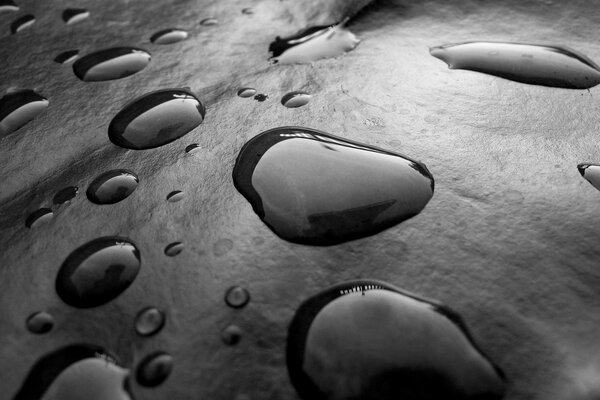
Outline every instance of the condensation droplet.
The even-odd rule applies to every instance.
[[[123,78],[134,74],[145,68],[149,63],[151,59],[151,55],[146,51],[141,49],[130,47],[117,47],[115,48],[104,49],[84,56],[75,61],[73,65],[73,70],[76,76],[83,81],[89,82],[113,80]]]
[[[89,200],[96,204],[103,205],[114,204],[119,202],[130,196],[134,192],[138,185],[139,181],[137,175],[130,171],[123,169],[117,169],[103,173],[94,179],[87,189],[86,194]]]
[[[184,195],[182,191],[178,190],[176,190],[171,192],[166,196],[167,201],[172,202],[170,203],[178,202],[183,199]]]
[[[164,252],[166,256],[172,257],[176,256],[182,252],[184,248],[184,244],[181,242],[173,242],[165,247]]]
[[[281,104],[288,108],[297,108],[306,105],[310,100],[312,96],[306,92],[302,91],[294,91],[288,93],[281,98]]]
[[[224,344],[231,346],[235,345],[241,341],[242,335],[242,329],[235,325],[230,325],[226,327],[221,331],[221,339]]]
[[[243,87],[245,88],[240,88],[237,93],[238,96],[244,98],[248,98],[253,97],[256,93],[257,92],[256,89],[248,87]]]
[[[188,36],[188,32],[184,30],[175,28],[166,29],[159,31],[155,33],[151,36],[150,41],[155,44],[170,44],[179,42],[185,40]]]
[[[227,305],[233,308],[242,308],[247,305],[250,300],[250,296],[249,292],[245,289],[239,286],[231,286],[226,292],[225,297],[225,301]]]
[[[14,34],[18,32],[31,26],[35,21],[35,17],[31,14],[27,14],[15,20],[11,25],[10,30],[11,28],[11,33]]]
[[[135,319],[135,329],[137,333],[141,336],[151,336],[157,333],[164,327],[166,320],[165,314],[160,310],[154,307],[149,307],[140,311],[137,315]]]
[[[69,25],[77,23],[84,20],[89,17],[90,14],[88,10],[79,8],[69,8],[63,11],[62,18],[65,23]]]
[[[54,62],[61,64],[65,64],[69,63],[73,61],[78,57],[79,51],[77,50],[69,50],[63,52],[59,54],[54,58]]]
[[[32,213],[28,216],[25,222],[26,227],[31,228],[36,228],[46,224],[52,219],[54,215],[51,209],[47,208],[40,208]]]
[[[47,312],[42,311],[31,314],[26,321],[26,326],[29,331],[36,334],[42,334],[50,332],[54,326],[55,321],[53,316]]]
[[[588,181],[594,188],[600,190],[600,165],[598,164],[582,163],[577,166],[578,170],[582,177]]]
[[[210,17],[208,18],[206,18],[200,21],[200,24],[204,26],[211,26],[216,25],[218,24],[218,20],[216,18]]]
[[[49,103],[48,99],[31,90],[17,90],[7,94],[0,99],[0,137],[5,136],[14,132],[35,118],[48,107]]]
[[[79,190],[77,186],[70,186],[62,189],[55,194],[53,198],[53,203],[56,205],[60,205],[69,202],[74,199],[77,195]]]
[[[136,379],[140,385],[147,387],[154,387],[159,385],[165,381],[173,370],[173,357],[165,352],[156,352],[145,357],[140,363],[137,368],[136,375]]]
[[[194,143],[187,146],[186,145],[185,152],[188,154],[193,154],[197,152],[201,149],[200,145],[196,143]]]
[[[0,13],[5,12],[14,12],[19,10],[19,8],[14,1],[10,0],[0,0]]]

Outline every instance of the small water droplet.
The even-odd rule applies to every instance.
[[[79,51],[77,50],[70,50],[59,53],[54,59],[54,62],[61,64],[65,64],[69,63],[73,61],[78,57]]]
[[[176,190],[171,192],[166,196],[167,201],[172,202],[170,203],[178,202],[183,199],[184,195],[182,191],[178,190]]]
[[[210,17],[208,18],[206,18],[200,21],[200,24],[204,26],[209,26],[216,25],[218,24],[218,20],[216,18]]]
[[[55,194],[53,198],[53,203],[56,205],[60,205],[69,202],[74,199],[77,195],[79,190],[77,186],[70,186],[62,189]]]
[[[578,170],[582,177],[588,181],[594,188],[600,190],[600,165],[598,164],[581,163],[577,165]]]
[[[49,103],[48,99],[31,90],[17,90],[7,94],[0,99],[0,137],[7,135],[14,132],[35,118],[48,107]]]
[[[306,92],[302,91],[294,91],[288,93],[281,98],[281,104],[288,108],[295,108],[303,106],[307,104],[310,100],[312,96]]]
[[[36,228],[43,225],[47,224],[52,219],[54,215],[51,209],[47,208],[40,208],[32,213],[28,216],[25,222],[26,227],[31,228]]]
[[[178,42],[185,40],[188,36],[188,32],[184,30],[175,28],[166,29],[159,31],[155,33],[151,36],[150,41],[155,44],[170,44]]]
[[[256,89],[248,87],[243,87],[245,88],[240,88],[237,93],[238,96],[243,98],[247,98],[252,97],[257,93]]]
[[[86,55],[78,59],[73,65],[73,70],[76,76],[83,81],[89,82],[113,80],[123,78],[134,74],[145,68],[149,63],[151,59],[151,55],[144,50],[131,47],[117,47],[102,50]]]
[[[10,30],[11,28],[11,33],[14,34],[18,32],[31,26],[35,21],[35,17],[31,14],[27,14],[15,20],[11,25]]]
[[[19,10],[19,8],[15,3],[14,1],[10,0],[0,0],[0,13],[5,12],[14,12]]]
[[[165,89],[146,94],[131,101],[114,117],[109,126],[109,138],[115,145],[130,149],[138,150],[155,148],[171,142],[185,135],[198,126],[204,120],[205,110],[200,100],[190,91],[185,89]]]
[[[184,248],[184,244],[181,242],[173,242],[165,247],[164,252],[166,256],[172,257],[176,256],[182,252]]]
[[[231,286],[226,292],[225,297],[225,301],[227,305],[233,308],[242,308],[247,305],[250,300],[250,296],[249,292],[245,289],[239,286]]]
[[[136,174],[130,171],[122,169],[117,169],[103,173],[94,179],[90,184],[86,192],[88,199],[95,204],[103,205],[114,204],[123,200],[132,194],[138,186],[139,180]]]
[[[26,322],[26,326],[29,331],[36,334],[43,334],[51,331],[54,325],[54,317],[49,313],[44,311],[40,311],[32,314],[27,318]]]
[[[242,335],[242,330],[238,326],[234,325],[229,325],[221,331],[221,339],[224,344],[231,346],[235,345],[241,341]]]
[[[201,149],[200,145],[196,143],[194,143],[187,146],[186,145],[185,152],[188,154],[193,154],[197,152]]]
[[[149,307],[140,311],[137,315],[135,319],[135,329],[137,333],[141,336],[151,336],[159,332],[164,326],[166,321],[165,314],[161,311],[154,307]]]
[[[68,8],[63,11],[62,18],[65,23],[69,25],[77,23],[89,17],[90,14],[88,10],[84,9],[76,8]]]
[[[129,287],[138,274],[141,264],[140,252],[133,242],[126,238],[114,236],[95,239],[75,249],[62,264],[56,278],[55,285],[56,291],[59,296],[66,304],[79,308],[89,308],[102,305],[116,298]]]
[[[241,12],[246,15],[250,15],[254,14],[254,10],[251,8],[243,8]]]
[[[251,204],[255,212],[266,225],[283,239],[297,243],[315,245],[332,245],[378,233],[420,213],[433,195],[434,183],[432,176],[423,164],[397,153],[341,138],[313,129],[298,127],[279,127],[259,134],[245,144],[238,155],[233,172],[234,186]]]
[[[145,357],[140,363],[137,368],[136,375],[136,379],[140,385],[147,387],[154,387],[159,385],[167,379],[173,368],[173,360],[172,356],[164,352],[156,352]]]
[[[256,94],[254,97],[254,99],[260,102],[264,102],[267,98],[268,100],[268,95],[264,94]]]
[[[449,44],[431,48],[429,54],[447,63],[450,69],[462,69],[480,72],[527,84],[574,89],[587,89],[600,83],[600,67],[586,56],[571,49],[558,46],[549,46],[515,43],[489,42],[465,42],[467,43]]]

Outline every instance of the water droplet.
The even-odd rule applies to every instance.
[[[182,252],[184,248],[184,246],[182,242],[173,242],[165,247],[164,251],[165,255],[172,257],[176,256]]]
[[[43,334],[51,331],[54,325],[54,317],[49,313],[44,311],[40,311],[32,314],[27,318],[26,322],[26,326],[29,331],[36,334]]]
[[[306,92],[300,91],[294,91],[288,93],[281,98],[281,104],[288,108],[295,108],[303,106],[307,104],[310,100],[312,96]]]
[[[124,148],[140,150],[158,147],[171,142],[183,136],[195,128],[204,120],[205,110],[200,100],[190,91],[185,89],[166,89],[149,93],[135,99],[129,103],[114,117],[109,126],[109,138],[115,144]]]
[[[450,399],[502,399],[505,389],[504,374],[477,347],[461,317],[454,311],[442,305],[405,292],[380,281],[360,280],[334,286],[306,300],[297,311],[289,327],[287,342],[287,367],[292,382],[302,399],[377,399],[381,400],[405,398]]]
[[[170,44],[185,40],[188,36],[188,32],[181,29],[174,28],[170,29],[166,29],[159,31],[155,33],[151,36],[150,41],[155,44]]]
[[[600,165],[596,164],[582,163],[577,166],[578,170],[583,178],[587,180],[594,188],[600,190]]]
[[[89,17],[90,14],[88,10],[84,9],[74,8],[69,8],[63,11],[62,18],[65,23],[69,25],[77,23]]]
[[[5,12],[14,12],[19,10],[19,7],[11,0],[0,0],[0,13]]]
[[[276,37],[275,41],[270,44],[269,49],[272,54],[271,59],[273,63],[287,64],[294,63],[309,63],[319,59],[335,57],[351,50],[355,48],[359,42],[355,35],[346,29],[343,25],[348,21],[345,20],[340,23],[329,26],[317,26],[308,28],[292,36],[284,38]]]
[[[186,145],[185,152],[188,154],[193,154],[197,152],[201,149],[200,145],[196,143],[194,143],[187,146]]]
[[[49,103],[48,99],[38,94],[32,90],[19,90],[7,94],[0,99],[0,137],[7,135],[17,130],[35,118],[48,107]]]
[[[74,199],[77,195],[79,190],[77,186],[70,186],[62,189],[55,194],[53,198],[53,203],[56,205],[60,205],[69,202]]]
[[[28,216],[25,222],[26,227],[31,228],[36,228],[46,224],[52,219],[54,215],[51,209],[47,208],[40,208],[32,213]]]
[[[237,93],[238,96],[243,98],[247,98],[252,97],[257,93],[256,89],[248,87],[243,87],[245,88],[240,88]]]
[[[132,194],[138,186],[139,180],[136,174],[130,171],[122,169],[117,169],[103,173],[94,179],[90,184],[86,192],[88,199],[93,203],[101,205],[114,204],[123,200]]]
[[[234,325],[229,325],[221,331],[221,339],[223,343],[230,346],[235,345],[241,341],[242,335],[242,331],[238,326]]]
[[[249,292],[245,289],[239,286],[232,286],[226,291],[225,300],[227,305],[233,308],[242,308],[247,305],[250,300],[250,296]]]
[[[11,28],[11,33],[14,34],[18,32],[31,26],[35,21],[35,19],[34,15],[28,14],[27,14],[15,20],[11,25],[10,30]]]
[[[73,70],[76,76],[80,79],[87,82],[113,80],[123,78],[134,74],[145,68],[149,63],[151,59],[151,55],[144,50],[131,47],[119,47],[115,48],[104,49],[84,56],[78,59],[73,65]]]
[[[250,15],[254,14],[254,10],[251,8],[245,8],[241,11],[243,14]]]
[[[375,234],[416,215],[424,208],[433,195],[434,179],[424,165],[400,154],[341,138],[312,129],[299,127],[280,127],[261,133],[246,143],[239,153],[233,172],[234,186],[251,204],[255,212],[267,226],[283,239],[302,244],[319,245],[331,245]]]
[[[206,18],[200,21],[200,24],[204,26],[209,26],[216,25],[218,24],[218,20],[216,18],[210,17],[208,18]]]
[[[177,190],[169,193],[166,198],[167,200],[168,201],[172,203],[177,202],[183,199],[184,195],[182,191],[178,190]]]
[[[141,265],[141,258],[139,250],[129,239],[114,236],[95,239],[79,247],[70,254],[61,266],[56,278],[55,286],[57,294],[66,304],[79,308],[89,308],[102,305],[116,298],[131,285],[138,273]]]
[[[78,57],[79,51],[77,50],[69,50],[63,52],[59,54],[54,58],[54,62],[61,64],[65,64],[69,63],[73,61]]]
[[[254,99],[260,102],[264,102],[267,98],[268,100],[268,95],[264,94],[258,94],[254,96]]]
[[[167,379],[173,368],[173,360],[172,356],[164,352],[156,352],[145,357],[138,366],[136,373],[136,379],[140,385],[148,387],[154,387],[159,385]]]
[[[488,42],[468,42],[456,44],[449,44],[431,48],[429,54],[447,63],[450,69],[465,69],[484,73],[523,83],[554,87],[576,89],[587,89],[600,83],[600,67],[586,56],[568,48],[556,46],[548,46],[514,43]]]
[[[140,311],[137,315],[135,319],[135,329],[138,334],[142,336],[151,336],[159,332],[164,326],[166,321],[165,314],[161,311],[154,307],[149,307]]]

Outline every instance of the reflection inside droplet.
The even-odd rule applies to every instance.
[[[225,297],[225,301],[227,305],[233,308],[242,308],[246,306],[250,300],[250,296],[249,292],[245,289],[239,286],[231,286],[226,292]]]
[[[78,57],[79,51],[77,50],[69,50],[63,52],[59,54],[54,58],[54,62],[61,64],[65,64],[69,63],[73,61]]]
[[[157,333],[164,327],[166,319],[164,313],[158,309],[154,307],[149,307],[140,311],[137,315],[135,321],[135,329],[138,334],[142,336],[149,336],[153,335]]]
[[[587,180],[594,188],[600,190],[600,165],[596,164],[582,163],[577,166],[578,170],[583,178]]]
[[[46,224],[53,219],[54,215],[51,209],[47,208],[40,208],[32,213],[28,216],[25,222],[26,227],[31,228],[36,228]]]
[[[136,379],[140,385],[148,387],[154,387],[159,385],[167,379],[173,368],[173,357],[164,352],[156,352],[145,357],[140,363],[137,368],[136,375]]]
[[[89,200],[96,204],[103,205],[114,204],[119,202],[130,196],[137,187],[139,182],[138,178],[133,172],[122,169],[118,169],[105,172],[94,179],[87,189],[86,194]]]
[[[43,334],[51,331],[54,325],[54,317],[49,313],[44,311],[40,311],[32,314],[27,318],[26,322],[26,326],[29,331],[36,334]]]
[[[11,33],[14,34],[23,30],[31,26],[35,22],[35,18],[34,15],[28,14],[27,14],[15,20],[11,25]]]
[[[62,18],[65,23],[69,25],[77,23],[89,17],[90,14],[88,10],[79,8],[69,8],[63,11]]]
[[[294,91],[288,93],[281,98],[281,104],[288,108],[297,108],[306,105],[310,100],[312,96],[304,91]]]
[[[178,202],[183,199],[184,195],[182,191],[178,190],[176,190],[171,192],[166,196],[167,201],[172,202],[170,203]]]
[[[170,44],[185,40],[188,36],[188,32],[181,29],[173,28],[171,29],[165,29],[157,32],[151,36],[150,41],[155,44]]]
[[[166,256],[172,257],[176,256],[182,252],[184,248],[184,246],[182,242],[173,242],[165,247],[164,252]]]
[[[48,99],[31,90],[19,90],[7,94],[0,99],[0,137],[10,134],[14,132],[35,118],[48,107],[49,103]]]
[[[231,346],[235,345],[239,343],[242,337],[242,331],[238,326],[234,325],[229,325],[221,331],[221,339],[224,344]]]
[[[113,80],[123,78],[134,74],[145,68],[149,64],[151,57],[149,53],[141,49],[130,47],[118,47],[101,50],[84,56],[78,59],[73,65],[73,70],[76,76],[80,79],[87,82]]]
[[[238,96],[243,98],[247,98],[252,97],[257,93],[256,89],[248,87],[243,87],[245,88],[240,88],[237,93]]]

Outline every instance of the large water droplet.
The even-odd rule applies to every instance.
[[[10,30],[11,28],[11,33],[14,34],[18,32],[31,26],[35,21],[35,17],[31,14],[27,14],[15,20],[11,25]]]
[[[587,180],[594,188],[600,190],[600,165],[596,164],[582,163],[577,166],[578,170],[583,178]]]
[[[76,76],[80,79],[87,82],[96,81],[104,81],[118,79],[126,77],[136,73],[145,68],[151,60],[151,55],[144,50],[131,47],[116,47],[102,50],[89,54],[78,59],[73,65],[73,70]]]
[[[447,63],[450,69],[465,69],[484,73],[523,83],[554,87],[576,89],[587,89],[600,83],[600,67],[585,55],[564,47],[513,43],[489,42],[468,42],[456,44],[449,44],[431,48],[429,53]]]
[[[375,234],[418,214],[433,196],[434,179],[424,165],[400,154],[344,139],[312,129],[299,127],[280,127],[261,133],[246,143],[239,153],[233,172],[234,183],[239,192],[250,202],[255,212],[267,226],[283,239],[298,243],[316,245],[331,245]]]
[[[304,91],[294,91],[288,93],[281,98],[281,104],[288,108],[295,108],[303,106],[307,104],[310,100],[312,96]]]
[[[248,87],[243,87],[245,88],[240,88],[237,93],[238,96],[243,98],[247,98],[252,97],[257,93],[256,89]]]
[[[431,301],[415,296],[380,281],[360,280],[334,286],[306,300],[297,311],[289,327],[287,343],[287,365],[292,383],[304,400],[321,399],[444,399],[467,400],[484,399],[495,400],[503,398],[505,387],[503,374],[484,354],[479,351],[461,317],[451,309]]]
[[[182,191],[178,190],[176,190],[171,192],[166,196],[167,201],[172,202],[170,203],[178,202],[183,199],[184,195]]]
[[[216,25],[218,24],[218,20],[216,18],[210,17],[208,18],[206,18],[200,21],[200,24],[204,26],[211,26]]]
[[[19,10],[19,8],[14,1],[10,0],[0,0],[0,13],[5,12],[14,12]]]
[[[49,101],[44,97],[31,90],[21,90],[7,94],[0,99],[0,137],[7,135],[17,130],[35,118],[48,107]]]
[[[181,29],[174,28],[170,29],[166,29],[159,31],[155,33],[151,36],[150,41],[155,44],[170,44],[185,40],[188,36],[188,32]]]
[[[231,286],[226,292],[225,297],[225,301],[227,305],[233,308],[242,308],[247,305],[250,300],[250,296],[249,292],[245,289],[239,286]]]
[[[43,334],[51,331],[54,325],[54,317],[49,313],[44,311],[40,311],[32,314],[27,318],[26,322],[26,326],[29,331],[36,334]]]
[[[184,248],[184,244],[181,242],[173,242],[165,247],[164,251],[165,255],[172,257],[176,256],[182,252]]]
[[[235,345],[241,341],[242,335],[242,330],[238,326],[234,325],[229,325],[221,331],[221,339],[224,344],[231,346]]]
[[[203,121],[205,113],[204,107],[198,98],[190,91],[186,89],[165,89],[146,94],[130,102],[114,117],[109,126],[109,138],[115,144],[124,148],[140,150],[158,147],[171,142],[183,136],[195,128]]]
[[[129,287],[138,274],[141,264],[141,255],[135,244],[126,238],[113,236],[115,237],[102,237],[91,241],[79,247],[70,254],[61,266],[56,278],[55,286],[57,294],[65,303],[78,308],[88,308],[102,305],[114,299]]]
[[[89,200],[95,204],[104,205],[117,203],[128,197],[137,188],[139,181],[138,177],[133,172],[123,169],[118,169],[105,172],[94,179],[87,189],[86,194]]]
[[[154,387],[159,385],[165,381],[172,371],[173,365],[173,360],[172,356],[164,352],[156,352],[145,357],[138,366],[136,373],[136,379],[140,385],[148,387]]]
[[[65,23],[69,25],[77,23],[89,17],[90,13],[87,9],[75,8],[69,8],[63,11],[62,18]]]
[[[47,224],[52,219],[54,215],[51,209],[47,208],[40,208],[32,213],[28,216],[25,222],[26,227],[31,228],[36,228],[43,225]]]
[[[135,329],[137,333],[141,336],[151,336],[159,332],[164,326],[166,321],[165,314],[161,311],[154,307],[149,307],[140,311],[137,315],[135,319]]]
[[[70,186],[62,189],[55,194],[53,198],[53,203],[56,205],[60,205],[69,202],[74,199],[77,195],[79,190],[77,186]]]
[[[79,51],[77,50],[69,50],[61,53],[57,55],[54,59],[55,62],[61,64],[65,64],[69,63],[73,61],[78,57]]]

